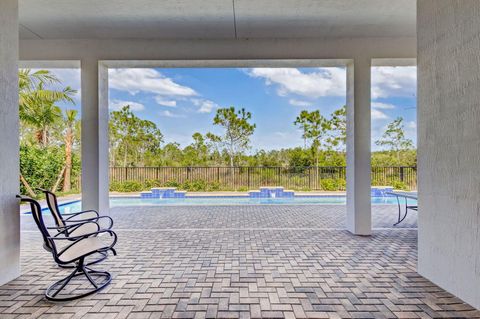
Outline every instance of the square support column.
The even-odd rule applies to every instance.
[[[19,136],[18,71],[18,38],[19,34],[18,23],[18,0],[1,0],[0,5],[0,126],[2,134],[0,134],[0,164],[0,269],[0,285],[20,276],[20,224],[19,205],[15,195],[19,193]]]
[[[352,233],[356,235],[371,235],[371,163],[371,61],[367,58],[356,58],[353,62],[347,65],[347,177],[347,229]]]
[[[418,193],[419,212],[418,217],[418,273],[480,310],[480,115],[480,0],[462,0],[423,0],[417,2],[418,80]]]
[[[81,136],[82,166],[82,208],[96,210],[102,214],[108,214],[109,206],[109,161],[108,152],[109,148],[108,135],[108,69],[96,59],[91,58],[81,60],[81,76],[82,132]]]

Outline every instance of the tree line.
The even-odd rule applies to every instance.
[[[243,108],[239,109],[232,107],[218,109],[211,125],[219,127],[222,134],[218,135],[211,132],[195,132],[192,136],[192,143],[183,148],[176,142],[164,143],[163,135],[154,122],[139,118],[131,110],[128,104],[121,109],[110,113],[110,165],[123,167],[148,166],[274,166],[289,167],[330,166],[345,166],[346,128],[346,107],[344,106],[334,111],[328,118],[322,115],[319,110],[310,111],[302,110],[293,123],[301,132],[304,147],[287,148],[276,150],[259,150],[251,151],[251,138],[256,128],[252,118],[252,114]],[[377,166],[414,166],[416,162],[412,141],[405,137],[403,119],[399,117],[390,123],[381,138],[377,140],[376,144],[388,150],[373,153],[372,161]]]

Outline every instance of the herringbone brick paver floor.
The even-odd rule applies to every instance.
[[[425,279],[416,273],[417,244],[416,217],[413,213],[401,227],[392,229],[396,211],[394,206],[375,206],[373,219],[375,230],[371,237],[356,237],[344,230],[345,206],[244,206],[214,207],[146,207],[114,208],[111,213],[119,236],[118,256],[109,259],[102,267],[109,270],[114,276],[112,284],[102,292],[74,302],[51,304],[44,300],[43,293],[48,284],[66,274],[55,266],[49,254],[41,248],[41,238],[35,230],[29,216],[22,217],[22,276],[8,284],[0,287],[0,318],[480,318],[479,312]]]

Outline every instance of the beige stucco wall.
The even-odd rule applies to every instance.
[[[20,239],[20,225],[19,206],[15,196],[18,192],[19,178],[19,153],[18,85],[18,5],[17,0],[1,0],[0,5],[0,285],[18,276],[20,271],[19,265]]]
[[[417,16],[418,40],[418,119],[419,213],[419,273],[476,307],[480,309],[480,0],[419,0]]]

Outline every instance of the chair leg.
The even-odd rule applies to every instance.
[[[84,259],[82,258],[77,264],[75,268],[71,274],[49,286],[46,291],[45,294],[46,299],[52,301],[69,301],[78,299],[95,293],[105,288],[111,281],[111,277],[110,273],[103,271],[98,271],[90,269],[87,265],[84,264]],[[79,276],[84,276],[87,280],[94,288],[80,294],[70,294],[66,296],[56,297],[65,287],[67,287],[71,280],[76,277],[81,277]],[[104,278],[97,283],[93,277]]]

